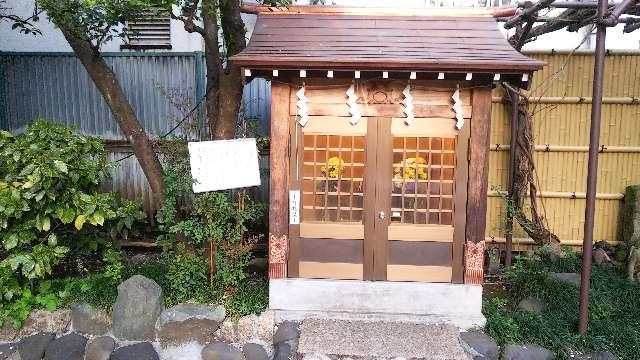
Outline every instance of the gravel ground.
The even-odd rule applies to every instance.
[[[331,320],[305,320],[301,328],[301,335],[298,352],[306,354],[311,353],[318,353],[330,355],[387,358],[415,358],[452,360],[456,359],[465,360],[469,359],[459,341],[459,332],[457,328],[445,324],[429,325],[394,322],[374,322]]]

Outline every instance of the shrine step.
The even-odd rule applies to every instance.
[[[271,279],[269,287],[270,297],[270,308],[275,311],[276,321],[314,319],[324,319],[366,321],[399,321],[420,324],[449,324],[461,329],[467,329],[484,326],[486,321],[481,311],[482,299],[482,287],[478,285],[432,283],[339,280],[290,279]]]
[[[338,357],[388,359],[396,358],[415,359],[469,359],[460,342],[458,329],[453,326],[441,324],[437,325],[416,324],[399,322],[376,322],[333,320],[307,320],[302,322],[298,353],[310,359],[319,354],[325,356],[318,356],[314,358]]]

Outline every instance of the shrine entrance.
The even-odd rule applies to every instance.
[[[384,280],[395,281],[452,282],[453,246],[456,213],[460,212],[463,229],[466,206],[467,139],[460,139],[466,134],[456,129],[456,121],[452,111],[449,117],[437,117],[422,113],[409,125],[405,118],[372,116],[363,118],[356,124],[351,124],[345,116],[312,116],[303,128],[292,116],[291,143],[296,145],[291,157],[292,171],[290,176],[293,180],[291,189],[300,188],[300,214],[299,233],[294,235],[291,252],[298,255],[298,276],[305,278]],[[425,101],[450,107],[450,96],[456,89],[442,89],[416,88],[414,95],[415,101]],[[372,113],[382,113],[394,106],[402,113],[400,104],[374,104],[367,105]],[[307,90],[308,102],[332,100],[315,98],[313,90]],[[465,106],[469,107],[469,96],[464,96]],[[458,166],[462,167],[461,176],[456,176]]]

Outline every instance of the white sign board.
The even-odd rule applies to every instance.
[[[195,181],[193,188],[194,193],[247,187],[260,185],[260,178],[257,148],[255,138],[196,142],[188,142],[188,147],[190,159],[191,173]]]
[[[289,192],[289,210],[290,224],[296,225],[300,223],[300,190],[293,190]]]

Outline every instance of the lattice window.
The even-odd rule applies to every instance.
[[[391,219],[392,223],[452,225],[453,219],[454,178],[455,162],[455,138],[419,137],[393,137],[393,173],[392,186]]]
[[[143,14],[141,19],[127,23],[126,34],[126,44],[121,47],[125,48],[163,49],[171,49],[170,15],[163,12],[159,9],[153,9]]]
[[[302,186],[303,221],[357,222],[361,223],[363,218],[365,155],[365,136],[317,135],[304,135],[303,175]]]

